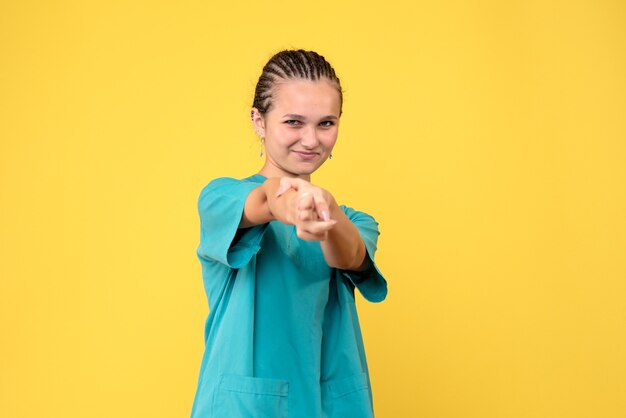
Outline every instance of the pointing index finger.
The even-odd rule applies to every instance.
[[[329,209],[327,202],[320,196],[316,194],[314,197],[315,209],[318,214],[323,221],[328,221],[330,220],[330,216]]]

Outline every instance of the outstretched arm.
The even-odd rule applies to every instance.
[[[329,192],[302,179],[286,178],[279,179],[274,178],[267,180],[260,186],[250,192],[245,204],[244,211],[240,224],[240,228],[244,228],[274,220],[278,220],[284,223],[295,225],[298,237],[304,240],[319,241],[326,261],[329,266],[346,270],[359,270],[365,267],[366,253],[365,246],[356,228],[339,207],[334,198]]]
[[[331,207],[331,219],[338,221],[333,228],[328,231],[327,238],[320,243],[325,258],[329,266],[339,268],[345,270],[361,270],[367,267],[366,260],[366,249],[357,229],[340,208],[333,199]]]

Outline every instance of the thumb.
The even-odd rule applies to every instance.
[[[276,197],[279,197],[288,190],[293,187],[293,188],[297,190],[295,183],[292,178],[286,177],[282,177],[280,180],[279,186],[276,193]]]

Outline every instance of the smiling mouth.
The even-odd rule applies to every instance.
[[[319,155],[320,154],[315,152],[299,151],[292,151],[304,159],[312,159]]]

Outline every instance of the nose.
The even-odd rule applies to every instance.
[[[313,149],[318,145],[319,141],[317,137],[317,133],[315,127],[308,127],[301,130],[301,134],[302,133],[300,142],[302,146],[308,149]]]

